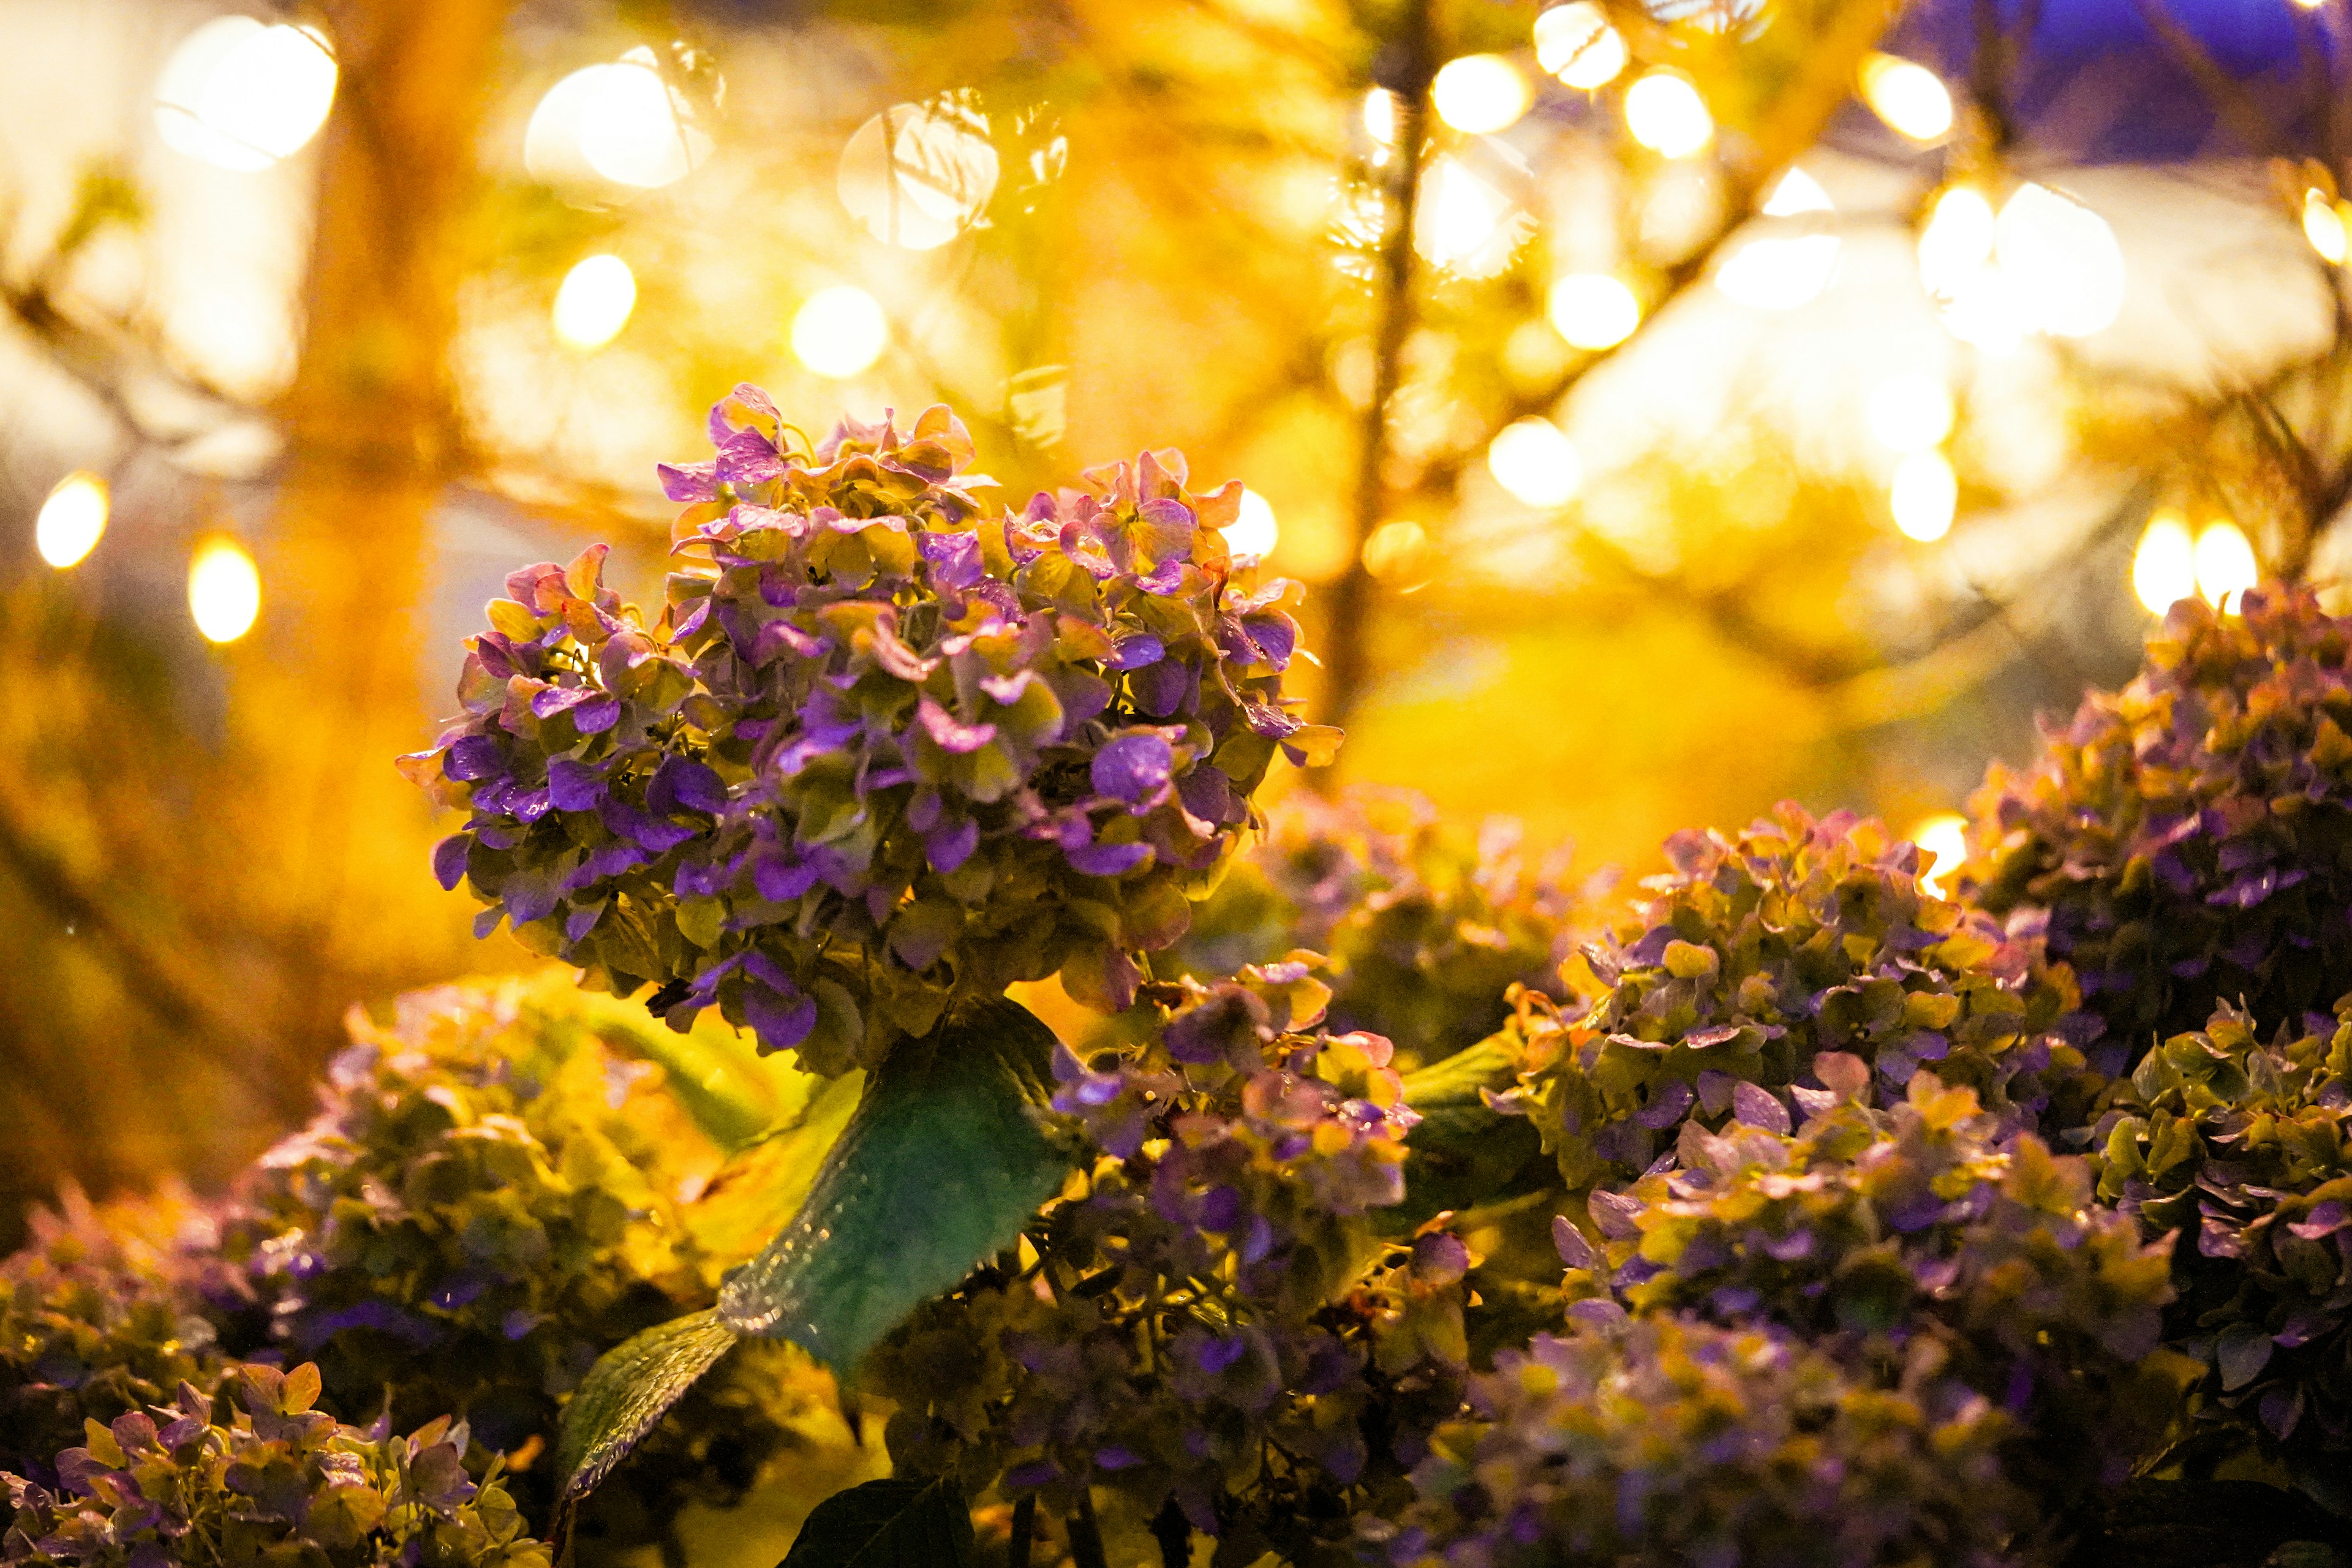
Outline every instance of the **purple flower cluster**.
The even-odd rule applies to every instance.
[[[389,1415],[361,1430],[312,1407],[321,1386],[317,1367],[305,1365],[289,1373],[266,1365],[236,1368],[219,1400],[184,1382],[174,1402],[88,1426],[87,1443],[58,1457],[59,1486],[52,1489],[11,1474],[5,1478],[15,1519],[0,1545],[0,1563],[51,1568],[157,1568],[178,1563],[446,1565],[449,1568],[549,1568],[551,1552],[526,1532],[493,1458],[478,1480],[467,1472],[467,1428],[440,1418],[403,1439],[392,1436]]]
[[[2020,1476],[2050,1505],[2071,1506],[2120,1482],[2125,1468],[2154,1440],[2176,1386],[2156,1357],[2170,1285],[2168,1241],[2144,1242],[2129,1217],[2093,1204],[2089,1169],[2080,1158],[2054,1158],[2034,1134],[2008,1131],[1963,1088],[1948,1089],[1922,1068],[1890,1110],[1869,1106],[1870,1069],[1852,1056],[1824,1053],[1816,1068],[1834,1089],[1795,1092],[1806,1121],[1792,1133],[1786,1107],[1752,1088],[1721,1134],[1685,1121],[1674,1156],[1622,1192],[1596,1191],[1587,1198],[1591,1237],[1562,1216],[1554,1226],[1571,1295],[1602,1310],[1613,1300],[1639,1314],[1680,1310],[1733,1325],[1764,1321],[1823,1344],[1841,1335],[1898,1349],[1924,1337],[1941,1346],[1945,1372],[1992,1399],[2019,1422]]]
[[[1498,1356],[1495,1371],[1472,1382],[1474,1417],[1444,1429],[1413,1479],[1421,1499],[1400,1524],[1375,1518],[1360,1525],[1370,1556],[1402,1568],[1851,1568],[1865,1564],[1931,1563],[1959,1568],[2005,1568],[2054,1559],[2037,1549],[2041,1518],[2001,1462],[2014,1423],[1981,1393],[1942,1374],[1936,1346],[1922,1340],[1886,1373],[1872,1373],[1771,1327],[1725,1328],[1668,1314],[1642,1320],[1585,1321]]]
[[[1582,956],[1607,993],[1585,1014],[1569,1014],[1539,993],[1520,993],[1513,1033],[1524,1076],[1519,1099],[1534,1116],[1571,1188],[1644,1168],[1692,1117],[1720,1126],[1745,1090],[1789,1102],[1797,1092],[1828,1090],[1814,1064],[1825,1051],[1864,1063],[1874,1099],[1893,1102],[1924,1066],[2020,1125],[2047,1111],[2053,1095],[2084,1096],[2082,1036],[2096,1025],[2075,1012],[2072,977],[1982,914],[1937,898],[1919,883],[1917,848],[1845,812],[1817,820],[1789,803],[1740,834],[1679,833],[1665,845],[1673,871],[1644,883],[1654,893],[1618,936],[1586,946]]]
[[[1371,1237],[1369,1216],[1403,1197],[1403,1138],[1412,1124],[1384,1038],[1318,1028],[1326,994],[1302,961],[1254,968],[1216,987],[1187,983],[1153,1047],[1089,1068],[1064,1053],[1056,1108],[1074,1118],[1099,1156],[1071,1194],[1048,1207],[1029,1234],[1031,1261],[1016,1272],[989,1269],[877,1351],[868,1373],[902,1405],[891,1443],[903,1468],[960,1471],[1067,1510],[1089,1486],[1107,1489],[1134,1519],[1152,1521],[1171,1506],[1179,1527],[1217,1535],[1244,1559],[1345,1533],[1347,1516],[1418,1458],[1426,1432],[1459,1406],[1466,1247],[1440,1227],[1384,1248]]]
[[[2200,1028],[2219,1001],[2248,1005],[2259,1018],[2290,1020],[2315,1012],[2315,1029],[2352,973],[2352,620],[2328,616],[2309,587],[2273,585],[2249,592],[2232,614],[2183,598],[2148,640],[2143,671],[2122,692],[2089,694],[2069,725],[2048,731],[2040,758],[2021,772],[1994,765],[1973,805],[1972,853],[1959,878],[1962,892],[2021,932],[2044,932],[2051,955],[2075,968],[2088,1006],[2108,1020],[2111,1037],[2134,1058],[2161,1038]]]
[[[2352,998],[2344,999],[2331,1027],[2301,1035],[2284,1029],[2264,1045],[2249,1016],[2225,1005],[2201,1030],[2176,1037],[2145,1056],[2095,1130],[2101,1197],[2137,1215],[2152,1236],[2188,1232],[2195,1240],[2174,1252],[2182,1293],[2171,1324],[2179,1345],[2207,1368],[2198,1402],[2199,1446],[2215,1453],[2250,1447],[2289,1464],[2303,1483],[2326,1501],[2340,1499],[2347,1458],[2352,1458]]]
[[[711,411],[715,460],[662,470],[680,517],[666,611],[653,626],[601,584],[604,551],[515,573],[470,649],[459,689],[467,718],[405,764],[413,778],[472,815],[435,857],[444,885],[467,880],[524,942],[586,967],[593,984],[625,994],[656,981],[653,1006],[682,1028],[709,1005],[826,1075],[877,1061],[898,1037],[929,1033],[949,1005],[1058,973],[1080,997],[1124,1007],[1142,975],[1135,958],[1182,934],[1190,906],[1252,817],[1249,798],[1278,750],[1300,763],[1328,760],[1338,732],[1297,720],[1281,689],[1297,644],[1295,584],[1257,581],[1255,559],[1231,557],[1218,531],[1238,513],[1239,484],[1196,496],[1173,451],[1087,472],[1083,489],[1038,495],[1015,514],[983,506],[964,427],[940,406],[908,429],[846,422],[813,452],[798,447],[764,394],[745,385]]]
[[[82,1436],[85,1420],[107,1421],[167,1399],[184,1381],[211,1384],[222,1365],[220,1320],[251,1294],[219,1254],[219,1217],[213,1207],[177,1192],[94,1205],[70,1186],[58,1214],[36,1207],[29,1215],[32,1237],[26,1247],[0,1260],[0,1469],[50,1480],[54,1455]]]

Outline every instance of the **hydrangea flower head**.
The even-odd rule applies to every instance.
[[[2207,1367],[2198,1403],[2200,1426],[2288,1463],[2299,1478],[2340,1476],[2352,1451],[2352,996],[2339,1002],[2333,1027],[2302,1034],[2283,1028],[2266,1044],[2248,1015],[2223,1005],[2203,1029],[2170,1038],[2142,1059],[2095,1130],[2100,1197],[2137,1215],[2151,1236],[2192,1235],[2174,1254],[2182,1293],[2171,1324],[2179,1343]]]
[[[1469,1253],[1440,1226],[1383,1247],[1370,1221],[1403,1198],[1404,1137],[1413,1124],[1385,1039],[1323,1028],[1324,990],[1299,960],[1248,968],[1229,983],[1161,985],[1164,1027],[1150,1047],[1083,1063],[1064,1052],[1055,1102],[1097,1153],[1089,1170],[1030,1227],[1034,1266],[1016,1274],[988,1268],[877,1350],[865,1375],[901,1405],[889,1438],[903,1474],[945,1470],[1066,1510],[1090,1486],[1112,1495],[1129,1517],[1221,1537],[1221,1550],[1251,1561],[1271,1549],[1296,1562],[1329,1554],[1349,1513],[1395,1489],[1433,1427],[1457,1409],[1467,1352],[1463,1315]]]
[[[1666,842],[1671,871],[1644,884],[1653,893],[1621,935],[1587,946],[1584,959],[1607,991],[1587,1013],[1568,1015],[1540,994],[1522,994],[1514,1030],[1529,1104],[1573,1187],[1609,1172],[1640,1172],[1693,1116],[1714,1127],[1731,1118],[1743,1088],[1764,1090],[1788,1111],[1796,1092],[1829,1090],[1816,1065],[1825,1052],[1857,1066],[1874,1100],[1894,1102],[1922,1066],[2021,1124],[2031,1124],[2055,1092],[2073,1090],[2085,1061],[2076,1039],[2085,1030],[2070,975],[1984,915],[1937,898],[1919,882],[1917,848],[1845,812],[1817,820],[1786,803],[1740,834],[1682,833]]]
[[[2051,954],[2078,973],[2087,1005],[2107,1018],[2122,1067],[2160,1039],[2200,1028],[2219,1001],[2246,1005],[2263,1020],[2290,1021],[2309,1011],[2319,1028],[2352,967],[2352,619],[2328,616],[2310,587],[2271,585],[2247,592],[2234,613],[2184,597],[2148,638],[2143,670],[2122,692],[2089,694],[2067,726],[2049,729],[2040,758],[2022,771],[1994,765],[1973,805],[1972,852],[1958,880],[1961,892],[2021,931],[2042,931]]]
[[[850,422],[804,451],[759,390],[743,386],[712,411],[713,460],[663,470],[680,517],[666,609],[651,625],[602,584],[603,550],[515,574],[471,649],[459,689],[467,717],[407,769],[471,818],[436,855],[445,885],[466,879],[531,946],[562,955],[620,994],[655,981],[653,1005],[681,1027],[709,1005],[825,1074],[877,1061],[898,1037],[929,1033],[948,1006],[1057,973],[1079,997],[1124,1007],[1141,975],[1136,955],[1167,946],[1251,817],[1249,797],[1278,751],[1303,763],[1328,759],[1338,733],[1296,718],[1281,687],[1297,647],[1295,584],[1257,581],[1254,560],[1232,558],[1218,530],[1237,515],[1239,483],[1196,495],[1173,451],[1088,471],[1082,488],[1037,496],[1016,513],[985,508],[964,427],[943,407],[926,411],[908,431]]]

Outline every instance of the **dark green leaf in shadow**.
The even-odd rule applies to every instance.
[[[940,1478],[877,1479],[834,1495],[813,1510],[779,1568],[969,1568],[975,1557],[974,1534],[966,1503],[950,1479]]]
[[[719,1316],[738,1331],[790,1339],[837,1370],[845,1371],[921,1301],[957,1284],[981,1260],[1009,1244],[1070,1170],[1073,1157],[1048,1139],[1034,1112],[1047,1102],[1053,1035],[1034,1016],[1009,1001],[995,1001],[919,1038],[903,1040],[870,1079],[857,1110],[829,1153],[799,1214],[757,1258],[730,1278],[719,1297]]]
[[[562,1412],[557,1458],[565,1500],[575,1500],[591,1491],[689,1388],[737,1342],[738,1335],[710,1310],[661,1323],[624,1342],[599,1359]]]

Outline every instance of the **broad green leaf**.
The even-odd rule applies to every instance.
[[[950,1479],[878,1479],[835,1494],[813,1510],[779,1568],[968,1568],[975,1560],[974,1535],[966,1502]]]
[[[639,1003],[583,993],[581,1003],[587,1028],[620,1051],[663,1067],[669,1089],[690,1117],[722,1150],[737,1150],[778,1124],[798,1117],[825,1081],[793,1068],[782,1056],[761,1058],[752,1046],[722,1026],[704,1023],[688,1035],[675,1032],[646,1012]]]
[[[556,1460],[566,1500],[578,1499],[593,1489],[689,1388],[737,1342],[737,1334],[710,1310],[665,1322],[632,1337],[600,1358],[562,1412]]]
[[[737,1331],[791,1339],[838,1371],[846,1371],[919,1302],[957,1284],[975,1264],[1013,1241],[1022,1225],[1058,1188],[1073,1160],[1048,1139],[1033,1111],[1046,1103],[1054,1036],[1015,1003],[998,1000],[898,1046],[871,1076],[857,1110],[833,1147],[795,1218],[751,1263],[730,1277],[721,1292],[719,1313]]]
[[[1376,1221],[1383,1233],[1407,1232],[1440,1212],[1474,1206],[1510,1195],[1517,1189],[1513,1179],[1542,1157],[1540,1136],[1527,1117],[1504,1115],[1486,1105],[1481,1090],[1504,1091],[1516,1082],[1516,1062],[1507,1050],[1491,1042],[1472,1047],[1403,1078],[1405,1102],[1423,1118],[1407,1138],[1406,1197],[1403,1204],[1380,1213]]]

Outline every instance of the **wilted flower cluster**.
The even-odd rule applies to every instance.
[[[1393,1040],[1402,1065],[1419,1065],[1454,1054],[1494,1033],[1510,1016],[1504,994],[1514,983],[1569,1002],[1560,969],[1591,921],[1585,890],[1565,881],[1565,851],[1530,862],[1515,823],[1491,819],[1472,841],[1445,830],[1427,799],[1406,790],[1358,784],[1333,800],[1297,791],[1267,808],[1265,834],[1239,858],[1214,892],[1195,910],[1191,929],[1161,963],[1202,980],[1216,980],[1300,948],[1325,953],[1333,993],[1328,1024],[1336,1030],[1366,1030]]]
[[[2162,1307],[2171,1295],[2168,1246],[2143,1242],[2129,1217],[2092,1204],[2091,1174],[2081,1158],[2054,1158],[2032,1133],[2005,1133],[1966,1088],[1947,1089],[1923,1068],[1890,1110],[1870,1109],[1870,1069],[1857,1057],[1824,1052],[1815,1069],[1832,1089],[1791,1091],[1806,1121],[1792,1134],[1790,1107],[1759,1089],[1741,1084],[1731,1123],[1718,1135],[1685,1121],[1673,1168],[1653,1171],[1623,1192],[1595,1191],[1588,1202],[1597,1240],[1562,1218],[1555,1226],[1573,1296],[1609,1289],[1637,1312],[1689,1311],[1731,1324],[1764,1320],[1809,1337],[1859,1336],[1899,1347],[1926,1336],[1942,1344],[1947,1373],[1994,1400],[2021,1423],[2020,1445],[2033,1452],[2020,1472],[2046,1502],[2074,1502],[2121,1479],[2123,1468],[2156,1435],[2175,1386],[2149,1359],[2159,1344]]]
[[[2177,1036],[2144,1057],[2097,1129],[2100,1197],[2137,1214],[2151,1234],[2188,1231],[2195,1240],[2175,1252],[2183,1296],[2173,1318],[2179,1342],[2208,1366],[2200,1413],[2208,1428],[2285,1456],[2304,1481],[2331,1504],[2347,1496],[2341,1479],[2352,1443],[2352,998],[2346,999],[2332,1028],[2300,1036],[2286,1028],[2265,1046],[2249,1016],[2224,1005],[2203,1030]]]
[[[2123,692],[2088,695],[2070,725],[2048,734],[2042,757],[2021,773],[1994,765],[1974,805],[1973,852],[1958,881],[1963,892],[2020,930],[2045,930],[2050,954],[2077,971],[2087,1005],[2109,1020],[2111,1038],[2136,1055],[2161,1037],[2200,1027],[2218,1000],[2248,1006],[2258,1018],[2285,1020],[2331,1006],[2352,968],[2352,621],[2326,616],[2310,588],[2276,586],[2248,592],[2234,614],[2183,598],[2148,640],[2144,670]]]
[[[890,1440],[903,1468],[960,1471],[967,1482],[1072,1508],[1088,1484],[1108,1490],[1133,1518],[1218,1535],[1246,1562],[1272,1546],[1295,1562],[1315,1542],[1344,1541],[1351,1512],[1397,1488],[1428,1430],[1459,1405],[1466,1248],[1440,1228],[1385,1248],[1373,1242],[1367,1216],[1403,1197],[1403,1139],[1412,1125],[1385,1039],[1318,1028],[1326,991],[1295,959],[1210,988],[1190,983],[1150,1049],[1091,1068],[1064,1055],[1056,1108],[1074,1117],[1100,1157],[1032,1227],[1028,1266],[985,1271],[876,1352],[868,1374],[902,1405]]]
[[[1539,994],[1521,993],[1514,1029],[1529,1106],[1571,1187],[1645,1166],[1691,1117],[1719,1125],[1743,1083],[1774,1092],[1824,1089],[1814,1062],[1825,1051],[1860,1059],[1877,1100],[1892,1101],[1923,1065],[2014,1121],[2029,1123],[2084,1068],[2071,977],[2043,963],[2034,943],[2009,938],[1987,916],[1934,897],[1917,880],[1917,848],[1845,812],[1817,820],[1786,803],[1740,834],[1679,833],[1665,845],[1673,872],[1644,883],[1654,893],[1622,936],[1587,946],[1586,962],[1609,992],[1585,1015],[1570,1016]]]
[[[1688,1564],[1833,1568],[1916,1563],[1981,1568],[2036,1562],[2040,1521],[2031,1498],[2012,1484],[2000,1455],[2015,1424],[1982,1394],[1941,1373],[1935,1342],[1919,1340],[1889,1378],[1861,1373],[1834,1355],[1770,1327],[1726,1328],[1666,1314],[1631,1321],[1587,1321],[1498,1356],[1496,1370],[1473,1380],[1474,1418],[1444,1429],[1413,1477],[1421,1498],[1401,1525],[1372,1519],[1362,1527],[1372,1552],[1401,1568],[1680,1568]]]
[[[709,1005],[824,1074],[877,1062],[898,1037],[929,1033],[948,1006],[1057,973],[1080,997],[1124,1007],[1141,975],[1135,959],[1183,933],[1189,904],[1251,818],[1249,798],[1278,749],[1303,762],[1327,759],[1339,737],[1288,712],[1281,683],[1297,646],[1291,583],[1256,584],[1255,562],[1231,558],[1218,531],[1237,515],[1239,483],[1196,496],[1172,451],[1087,472],[1085,489],[1037,496],[1016,515],[982,507],[965,429],[941,406],[907,430],[847,422],[813,452],[799,448],[765,395],[746,385],[712,410],[715,461],[663,470],[671,498],[684,502],[666,610],[652,626],[601,583],[603,551],[513,574],[464,666],[465,721],[406,763],[414,778],[472,816],[436,854],[446,886],[467,879],[528,944],[579,963],[618,994],[656,982],[651,1005],[681,1027]]]
[[[559,1405],[602,1353],[643,1329],[711,1302],[718,1266],[698,1253],[678,1200],[697,1137],[647,1067],[611,1056],[543,991],[508,982],[425,991],[402,998],[388,1026],[352,1017],[353,1045],[331,1066],[324,1107],[310,1127],[267,1153],[247,1179],[227,1243],[269,1308],[269,1341],[241,1349],[318,1363],[331,1409],[354,1414],[384,1406],[402,1426],[456,1413],[491,1450],[519,1455],[515,1488],[535,1519],[551,1504],[550,1464],[528,1461],[553,1447]],[[736,1356],[691,1394],[593,1502],[582,1528],[585,1539],[656,1539],[688,1501],[730,1502],[751,1484],[762,1462],[796,1440],[791,1424],[811,1392],[793,1385],[790,1352],[761,1344]]]
[[[184,1383],[173,1403],[88,1426],[86,1445],[61,1455],[54,1489],[14,1475],[5,1476],[15,1521],[0,1542],[0,1563],[93,1568],[148,1568],[172,1563],[299,1563],[346,1568],[396,1563],[405,1568],[549,1568],[550,1551],[528,1533],[492,1458],[478,1480],[467,1472],[467,1429],[443,1417],[404,1438],[392,1436],[388,1415],[362,1430],[312,1407],[321,1388],[318,1368],[306,1364],[289,1373],[266,1365],[238,1368],[218,1399]]]
[[[53,1481],[48,1467],[58,1452],[80,1438],[87,1418],[104,1422],[168,1399],[184,1380],[209,1384],[221,1366],[217,1315],[239,1305],[236,1275],[219,1258],[216,1215],[183,1194],[117,1200],[95,1207],[76,1189],[68,1189],[59,1213],[34,1209],[29,1244],[0,1261],[0,1469]]]

